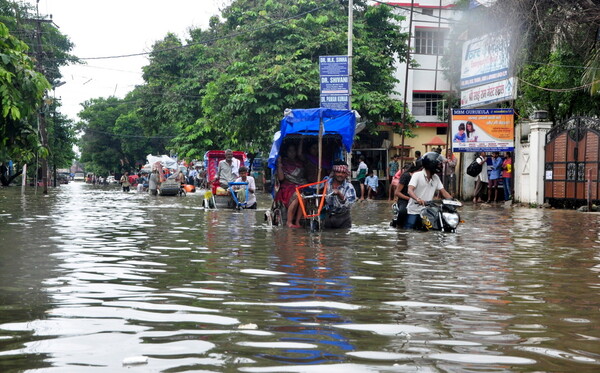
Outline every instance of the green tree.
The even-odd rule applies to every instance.
[[[84,108],[79,114],[82,121],[78,123],[77,127],[83,134],[80,140],[81,160],[86,166],[86,171],[104,175],[116,172],[136,170],[145,163],[147,154],[162,154],[166,151],[165,145],[169,138],[150,136],[145,133],[146,127],[142,125],[139,113],[139,101],[135,96],[140,93],[134,90],[124,99],[119,99],[115,97],[93,99],[84,103]]]
[[[9,34],[8,29],[4,24],[0,23],[0,161],[12,160],[22,164],[33,160],[38,153],[42,156],[47,156],[46,150],[41,148],[36,130],[26,118],[35,113],[49,84],[43,76],[35,72],[31,59],[26,55],[27,49],[26,45]],[[11,182],[2,175],[1,181],[4,186]]]
[[[150,56],[150,64],[144,68],[145,85],[140,88],[140,94],[145,97],[141,109],[144,127],[152,131],[168,129],[178,134],[170,146],[173,151],[186,158],[201,158],[204,151],[214,148],[236,148],[254,152],[267,150],[272,140],[272,136],[286,108],[319,107],[319,77],[318,56],[346,54],[347,36],[347,13],[346,4],[334,1],[324,3],[312,0],[236,0],[222,12],[222,22],[217,17],[212,19],[208,30],[193,29],[185,45],[171,35],[156,43]],[[401,32],[396,23],[401,19],[394,15],[389,7],[367,5],[366,1],[355,1],[353,107],[372,125],[384,117],[399,121],[402,117],[402,103],[390,98],[395,81],[393,77],[395,56],[405,56],[407,35]]]
[[[38,113],[35,109],[41,110],[40,114],[49,118],[54,111],[46,104],[42,106],[42,99],[45,91],[61,80],[60,66],[79,62],[77,58],[69,53],[73,47],[68,37],[62,34],[49,19],[37,22],[39,18],[31,5],[25,3],[6,0],[0,0],[0,21],[5,29],[20,40],[18,50],[40,58],[26,61],[27,65],[21,72],[21,76],[14,78],[14,82],[9,82],[4,91],[7,95],[22,96],[22,102],[28,106],[25,111],[15,107],[19,111],[18,120],[14,119],[3,130],[8,139],[0,147],[0,161],[12,160],[22,164],[32,161],[36,156],[45,157],[51,154],[50,164],[65,164],[67,158],[72,158],[74,154],[72,148],[75,140],[72,134],[71,121],[62,120],[60,115],[53,115],[54,121],[48,121],[48,148],[41,148],[37,131]],[[5,53],[2,61],[6,66],[14,55]],[[2,31],[5,47],[12,48],[10,41],[6,41],[5,31]],[[33,73],[34,67],[47,79],[41,79]],[[12,105],[8,100],[3,100],[3,108],[8,108]],[[31,82],[24,84],[15,82],[22,78],[27,79]],[[41,88],[41,93],[37,92],[32,96],[32,92]],[[12,83],[15,89],[8,92]],[[41,50],[36,49],[41,44]],[[53,139],[54,134],[57,138]]]

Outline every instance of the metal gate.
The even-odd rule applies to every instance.
[[[598,173],[600,161],[600,119],[584,117],[574,117],[551,129],[546,136],[545,158],[544,199],[556,207],[577,207],[585,204],[588,197],[588,185],[590,185],[591,199],[597,202],[599,198],[599,192]]]

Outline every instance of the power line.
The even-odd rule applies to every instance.
[[[559,92],[557,93],[566,92],[571,92],[581,90],[596,84],[600,83],[600,79],[593,82],[583,85],[576,87],[559,89],[555,89],[543,87],[530,83],[520,78],[519,81],[524,83],[535,88],[551,92]]]

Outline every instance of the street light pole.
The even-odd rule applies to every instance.
[[[353,62],[352,64],[353,56],[353,0],[348,0],[348,30],[347,34],[348,40],[347,48],[348,58],[348,67],[349,89],[349,109],[352,110],[352,90]]]
[[[405,131],[407,116],[407,103],[408,85],[408,81],[410,61],[410,53],[412,33],[412,29],[414,6],[414,0],[411,0],[411,5],[409,25],[408,43],[407,47],[406,58],[405,83],[404,88],[403,115],[402,124],[402,129],[401,153],[404,154],[405,136]],[[402,156],[400,166],[403,167],[404,163],[404,156]]]

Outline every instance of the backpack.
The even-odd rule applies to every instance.
[[[466,172],[469,176],[476,177],[481,173],[482,169],[482,164],[480,164],[476,161],[478,160],[476,158],[467,168]]]

